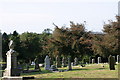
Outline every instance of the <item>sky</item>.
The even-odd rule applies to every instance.
[[[45,29],[49,28],[53,30],[54,30],[55,26],[53,24],[54,22],[57,26],[61,27],[64,26],[69,27],[70,23],[70,21],[72,21],[76,23],[84,23],[85,20],[86,22],[86,26],[85,24],[86,30],[91,31],[98,32],[102,32],[103,27],[104,23],[108,23],[108,20],[115,20],[115,17],[118,13],[118,1],[120,0],[0,0],[0,28],[1,32],[11,33],[16,30],[19,33],[28,32],[26,31],[31,32],[42,33],[44,30]]]

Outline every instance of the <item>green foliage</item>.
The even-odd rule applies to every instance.
[[[80,58],[81,61],[85,59],[87,61],[88,61],[90,56],[94,57],[97,55],[107,58],[110,54],[116,56],[116,55],[120,55],[120,17],[118,16],[116,17],[117,21],[109,21],[109,24],[106,24],[104,25],[103,34],[94,34],[91,32],[86,30],[85,28],[85,24],[81,24],[72,22],[71,20],[70,25],[70,27],[69,28],[65,27],[62,27],[60,28],[54,24],[56,26],[52,34],[51,31],[53,30],[49,29],[50,28],[44,30],[43,33],[39,34],[30,32],[25,32],[19,35],[17,31],[15,31],[11,34],[2,33],[2,40],[3,50],[2,50],[4,62],[6,59],[6,53],[9,49],[8,44],[10,40],[13,40],[15,43],[15,51],[17,51],[19,53],[18,60],[22,62],[27,62],[32,60],[33,61],[36,57],[36,56],[43,62],[46,55],[49,55],[53,61],[58,55],[61,60],[61,57],[66,57],[71,56],[71,60],[74,60],[75,56],[76,57]]]
[[[104,28],[103,31],[104,33],[100,35],[98,34],[99,35],[94,35],[93,38],[93,44],[92,48],[94,52],[94,53],[99,54],[104,57],[108,57],[110,55],[116,55],[120,54],[120,48],[119,50],[120,46],[120,43],[119,45],[120,41],[120,34],[119,36],[120,30],[120,17],[118,16],[116,17],[117,21],[113,21],[109,20],[109,24],[105,24],[103,28]]]
[[[6,59],[6,54],[9,49],[8,45],[9,41],[9,35],[8,37],[7,33],[4,32],[2,35],[2,53],[3,61],[7,60]]]
[[[37,55],[38,57],[39,52],[40,54],[41,48],[39,40],[39,37],[37,33],[32,33],[26,32],[20,35],[21,47],[21,53],[20,51],[22,58],[24,58],[26,60],[33,60]],[[26,58],[26,56],[27,56],[27,57]]]

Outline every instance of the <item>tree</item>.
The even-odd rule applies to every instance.
[[[92,43],[94,43],[93,47],[94,49],[94,53],[95,51],[98,55],[99,54],[104,57],[108,57],[110,55],[114,55],[114,56],[118,54],[120,54],[120,48],[119,50],[120,46],[119,44],[120,42],[120,34],[119,36],[120,28],[120,17],[118,16],[116,16],[117,21],[115,21],[109,20],[109,23],[108,24],[104,24],[103,30],[104,34],[102,34],[98,36],[98,35],[94,38],[94,42]]]
[[[9,43],[9,35],[8,37],[7,33],[4,32],[2,35],[2,53],[3,61],[6,61],[6,54],[9,49],[8,45]]]
[[[21,45],[21,53],[20,51],[21,55],[20,53],[21,58],[22,58],[28,62],[30,63],[32,59],[33,61],[37,55],[38,56],[42,49],[40,45],[39,38],[38,34],[36,33],[32,33],[26,32],[20,35]],[[27,56],[27,57],[26,58],[26,56]]]

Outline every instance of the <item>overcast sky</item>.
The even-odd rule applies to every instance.
[[[41,33],[44,29],[49,28],[53,30],[54,30],[54,26],[52,24],[53,22],[60,27],[62,26],[66,26],[69,27],[70,23],[68,22],[73,21],[76,23],[84,23],[82,22],[86,21],[86,29],[89,31],[101,32],[102,31],[104,22],[108,23],[108,20],[115,20],[115,17],[118,13],[118,1],[120,0],[0,0],[0,28],[2,32],[12,33],[15,29],[18,33],[22,33],[27,31],[30,32],[34,32]]]

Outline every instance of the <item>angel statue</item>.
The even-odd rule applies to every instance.
[[[13,51],[14,47],[14,43],[12,39],[9,44],[9,49],[12,49]]]

